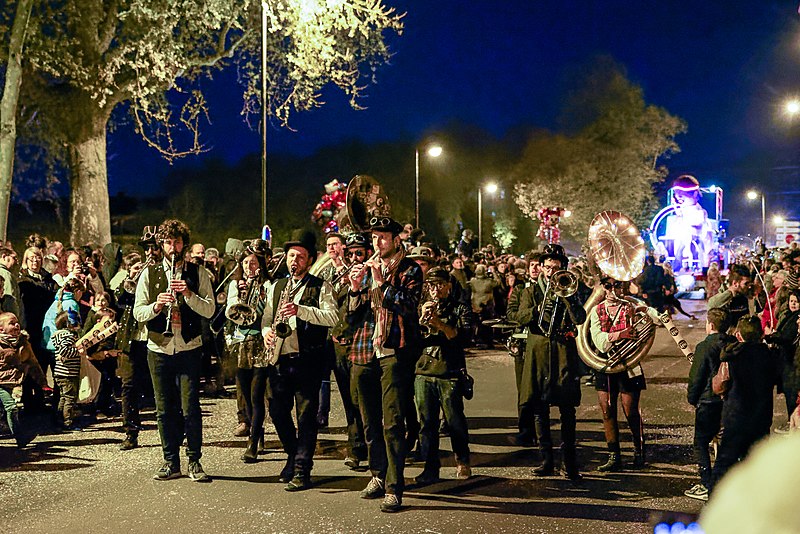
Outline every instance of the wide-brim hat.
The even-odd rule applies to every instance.
[[[158,230],[158,226],[145,226],[142,231],[142,235],[138,243],[142,247],[149,245],[158,244],[157,237]]]
[[[263,239],[258,238],[252,240],[248,243],[246,245],[245,249],[247,254],[253,254],[257,256],[264,257],[271,254],[272,252],[268,245],[267,241]]]
[[[288,253],[289,249],[292,247],[299,247],[303,248],[308,252],[309,258],[313,260],[317,258],[316,237],[315,232],[308,230],[303,230],[294,235],[292,239],[284,243],[283,249]]]
[[[372,217],[369,221],[369,230],[373,232],[389,232],[396,236],[400,234],[404,229],[401,224],[390,217],[381,216],[379,217]]]
[[[542,264],[548,259],[555,259],[561,262],[562,267],[566,267],[569,261],[562,246],[557,244],[549,244],[544,247],[544,250],[542,254],[539,258],[539,263]]]
[[[430,247],[424,246],[418,246],[413,248],[408,256],[409,259],[416,260],[420,260],[432,263],[435,261],[433,251]]]

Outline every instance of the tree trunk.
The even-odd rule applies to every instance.
[[[11,32],[9,47],[8,62],[5,75],[5,84],[2,97],[0,101],[0,237],[4,242],[7,236],[8,220],[13,174],[13,169],[16,135],[16,117],[17,105],[22,78],[22,71],[21,62],[25,35],[33,4],[33,0],[18,0],[17,8]]]
[[[103,245],[111,242],[111,231],[107,177],[106,144],[106,120],[99,119],[94,121],[94,127],[88,138],[70,142],[69,153],[70,178],[71,188],[70,241],[73,246],[81,246],[87,244]]]

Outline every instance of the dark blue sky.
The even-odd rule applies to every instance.
[[[482,1],[446,0],[385,0],[406,13],[404,35],[391,41],[395,57],[378,72],[378,84],[367,88],[364,111],[353,111],[338,91],[325,91],[325,107],[296,115],[291,123],[296,131],[270,128],[270,152],[310,153],[320,147],[355,138],[366,141],[413,140],[456,120],[480,126],[499,136],[518,124],[555,129],[567,74],[599,53],[610,55],[627,68],[629,77],[644,88],[646,100],[688,121],[688,133],[677,138],[683,152],[666,162],[672,171],[695,173],[705,185],[713,181],[734,190],[745,177],[741,163],[759,154],[766,172],[785,155],[789,142],[799,143],[778,109],[785,97],[800,90],[800,25],[796,1],[759,0],[746,2],[714,1],[589,0],[504,0]],[[259,148],[259,135],[246,127],[239,114],[241,99],[231,76],[217,75],[214,82],[203,82],[211,107],[211,124],[203,133],[209,152],[202,157],[221,157],[232,163]],[[170,167],[128,132],[115,133],[109,145],[111,194],[121,190],[134,195],[150,188]],[[196,166],[198,157],[184,163]]]

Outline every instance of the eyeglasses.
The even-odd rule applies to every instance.
[[[372,217],[369,222],[369,226],[372,227],[378,226],[381,227],[387,227],[393,222],[391,218],[385,217]]]

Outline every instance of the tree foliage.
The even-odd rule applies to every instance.
[[[108,214],[105,137],[115,109],[124,104],[129,108],[135,127],[149,145],[170,159],[204,151],[200,128],[209,115],[199,80],[218,69],[237,64],[244,87],[245,114],[258,110],[262,3],[252,0],[65,0],[38,3],[31,18],[21,103],[24,121],[39,140],[61,155],[71,175],[73,243],[110,240],[110,222]],[[269,110],[285,125],[291,113],[321,104],[317,93],[330,82],[347,92],[354,104],[380,63],[389,57],[384,31],[400,32],[403,18],[377,0],[264,0],[267,19]]]
[[[522,211],[534,220],[540,207],[561,206],[573,212],[571,217],[562,219],[561,231],[581,241],[593,217],[602,210],[613,209],[626,213],[643,226],[656,208],[653,186],[665,179],[668,170],[658,161],[680,150],[674,138],[687,129],[685,123],[662,108],[646,104],[642,89],[629,81],[619,67],[601,61],[568,100],[568,118],[575,132],[570,134],[539,133],[530,140],[513,172],[515,183],[515,200]]]

